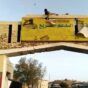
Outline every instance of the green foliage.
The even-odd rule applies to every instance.
[[[32,59],[27,60],[25,57],[20,59],[18,65],[17,63],[15,67],[14,74],[15,78],[20,77],[20,81],[21,81],[27,84],[28,86],[30,85],[34,86],[33,85],[37,84],[39,79],[42,79],[45,73],[46,69],[42,67],[42,64],[40,63],[37,62],[39,61]]]
[[[65,82],[61,82],[60,84],[61,88],[68,88],[68,84]]]

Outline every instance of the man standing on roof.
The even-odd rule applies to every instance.
[[[49,12],[47,9],[44,9],[44,13],[46,17],[44,18],[48,20],[49,20],[49,15],[59,15],[57,14]]]
[[[49,18],[50,12],[46,9],[44,9],[44,13],[46,17],[45,18],[47,21]]]
[[[55,25],[57,23],[53,22],[53,20],[50,20],[49,17],[51,15],[59,15],[57,14],[49,12],[47,9],[44,9],[44,11],[45,19],[46,19],[48,24],[51,25]]]

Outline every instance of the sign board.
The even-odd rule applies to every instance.
[[[26,17],[22,19],[22,24],[21,37],[21,41],[88,41],[88,34],[87,35],[87,36],[84,35],[87,33],[88,33],[88,18],[77,18],[78,24],[75,19],[76,18],[50,18],[47,20],[42,17]],[[82,33],[79,32],[84,28],[82,27],[86,27],[86,30],[82,31],[84,32]]]

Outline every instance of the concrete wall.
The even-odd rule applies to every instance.
[[[48,80],[39,80],[37,85],[33,86],[33,88],[48,88]],[[25,84],[24,83],[23,88],[27,88],[29,87]],[[30,87],[31,88],[32,88],[31,84]]]
[[[17,45],[17,30],[18,30],[18,24],[20,24],[20,22],[0,22],[0,48],[2,48],[2,49],[5,48],[5,49],[9,47],[13,47],[14,46]],[[9,31],[9,25],[12,25],[12,37],[11,37],[11,43],[10,44],[8,43],[8,31]],[[16,44],[15,43],[16,43]],[[15,44],[15,45],[14,44]]]
[[[48,88],[48,80],[39,80],[38,84],[38,88]]]

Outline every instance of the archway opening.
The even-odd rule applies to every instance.
[[[88,61],[88,55],[86,54],[79,53],[62,50],[57,51],[59,50],[56,51],[46,52],[31,54],[20,56],[14,57],[10,57],[9,59],[14,65],[15,67],[15,63],[16,65],[21,57],[26,57],[28,59],[33,58],[31,59],[36,59],[44,65],[42,66],[46,66],[46,70],[47,70],[45,77],[43,78],[50,81],[57,80],[62,80],[67,79],[71,80],[84,81],[88,81],[87,77],[88,75],[88,67],[87,69]]]

